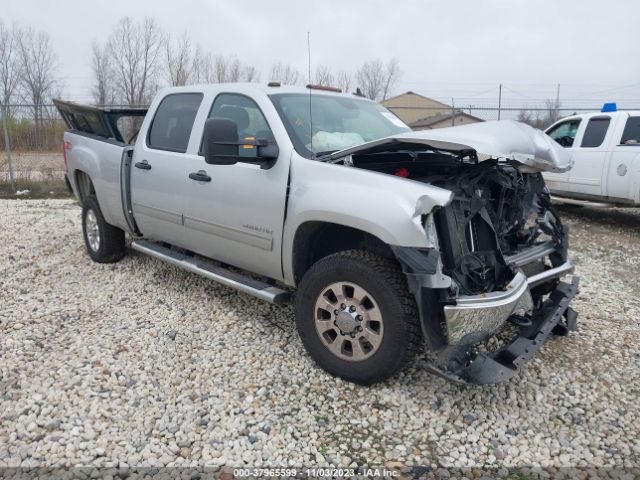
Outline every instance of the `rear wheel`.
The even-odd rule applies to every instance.
[[[296,296],[296,323],[302,341],[312,358],[323,368],[332,374],[360,384],[370,384],[387,379],[407,364],[422,347],[417,311],[414,298],[408,291],[405,277],[398,265],[389,259],[366,252],[353,250],[334,254],[319,261],[310,268],[301,281]]]
[[[100,209],[97,199],[93,194],[84,199],[82,213],[82,224],[85,244],[87,252],[92,259],[99,263],[111,263],[119,260],[125,255],[125,239],[124,232],[120,229],[109,224],[105,220]]]

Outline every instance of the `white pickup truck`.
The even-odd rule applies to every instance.
[[[576,313],[568,306],[578,289],[578,279],[560,281],[574,270],[568,258],[568,233],[552,206],[540,171],[564,171],[572,166],[566,152],[545,134],[517,122],[488,122],[448,129],[414,132],[378,103],[318,86],[290,87],[267,84],[222,84],[172,88],[161,91],[148,109],[103,109],[59,101],[55,103],[69,127],[63,138],[68,181],[82,206],[82,224],[87,253],[97,263],[121,260],[126,250],[125,232],[131,239],[130,248],[275,304],[288,301],[294,287],[297,330],[310,356],[328,372],[366,385],[390,377],[425,347],[431,354],[428,369],[451,380],[477,384],[503,382],[551,336],[576,329]],[[487,348],[496,335],[500,348]]]
[[[640,206],[640,111],[615,111],[615,107],[605,108],[603,112],[575,115],[564,118],[549,127],[546,132],[570,153],[574,162],[573,168],[565,172],[545,172],[544,176],[548,187],[553,194],[560,197],[581,201],[602,202],[623,206]]]

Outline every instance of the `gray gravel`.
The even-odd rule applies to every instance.
[[[365,465],[404,468],[426,464],[435,472],[450,466],[640,466],[640,326],[640,210],[561,210],[572,228],[573,256],[583,288],[575,304],[582,329],[568,338],[551,340],[514,380],[500,386],[468,387],[454,385],[416,367],[384,384],[366,388],[349,384],[328,375],[313,365],[296,336],[291,307],[275,307],[131,251],[120,264],[102,265],[91,263],[82,246],[79,207],[69,200],[0,201],[0,466],[122,466]]]

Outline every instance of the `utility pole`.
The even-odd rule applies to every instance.
[[[5,104],[0,100],[0,119],[2,120],[3,126],[5,148],[7,156],[10,181],[11,189],[12,193],[16,194],[16,187],[12,163],[11,151],[9,143],[8,126],[8,119],[7,110]]]
[[[500,82],[499,89],[498,108],[498,120],[502,119],[501,118],[501,97],[502,89],[502,85]]]
[[[452,98],[452,116],[451,125],[454,126],[455,126],[455,107],[454,98]]]
[[[554,121],[558,120],[559,116],[560,89],[560,85],[558,82],[557,86],[557,90],[555,104],[555,110]]]

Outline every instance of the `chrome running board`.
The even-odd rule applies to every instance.
[[[131,245],[133,249],[161,260],[224,285],[266,301],[277,304],[286,303],[290,298],[290,293],[284,290],[266,283],[229,270],[199,257],[194,257],[168,248],[148,240],[134,240]]]

